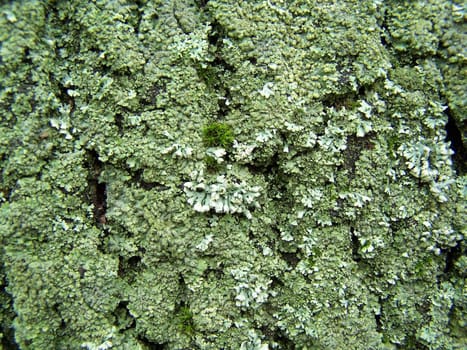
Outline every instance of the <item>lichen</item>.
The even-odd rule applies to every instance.
[[[0,6],[0,167],[0,347],[26,349],[335,349],[464,349],[466,341],[465,254],[466,153],[465,6],[461,1],[433,0],[402,1],[224,0],[59,1],[34,0],[2,2]]]

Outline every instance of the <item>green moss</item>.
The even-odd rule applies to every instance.
[[[222,147],[226,149],[231,147],[234,139],[234,135],[232,130],[230,126],[224,123],[217,122],[213,122],[205,126],[202,131],[202,136],[203,144],[207,147]]]
[[[193,321],[193,314],[189,307],[183,306],[185,307],[181,307],[177,315],[177,323],[179,330],[183,333],[187,335],[193,335],[195,331]]]

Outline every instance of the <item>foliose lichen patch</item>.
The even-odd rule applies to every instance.
[[[466,155],[465,8],[461,0],[397,1],[228,0],[48,1],[30,0],[0,4],[0,167],[0,345],[6,349],[460,349],[465,346],[465,247]]]

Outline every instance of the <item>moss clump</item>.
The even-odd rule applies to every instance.
[[[224,123],[217,122],[213,122],[205,126],[202,131],[202,136],[203,144],[207,147],[222,147],[226,149],[232,145],[234,138],[233,132],[230,126]]]
[[[182,332],[187,335],[193,335],[194,333],[193,317],[193,313],[191,311],[188,307],[182,307],[179,312],[177,316],[178,322],[178,326],[181,332]]]

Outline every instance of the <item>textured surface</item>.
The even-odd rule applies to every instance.
[[[461,1],[429,0],[422,1],[260,0],[48,1],[30,0],[0,4],[0,157],[1,163],[0,212],[0,343],[4,349],[377,349],[462,349],[465,345],[467,296],[465,291],[466,115],[466,14]],[[207,125],[221,125],[230,132],[225,143],[202,141]]]

